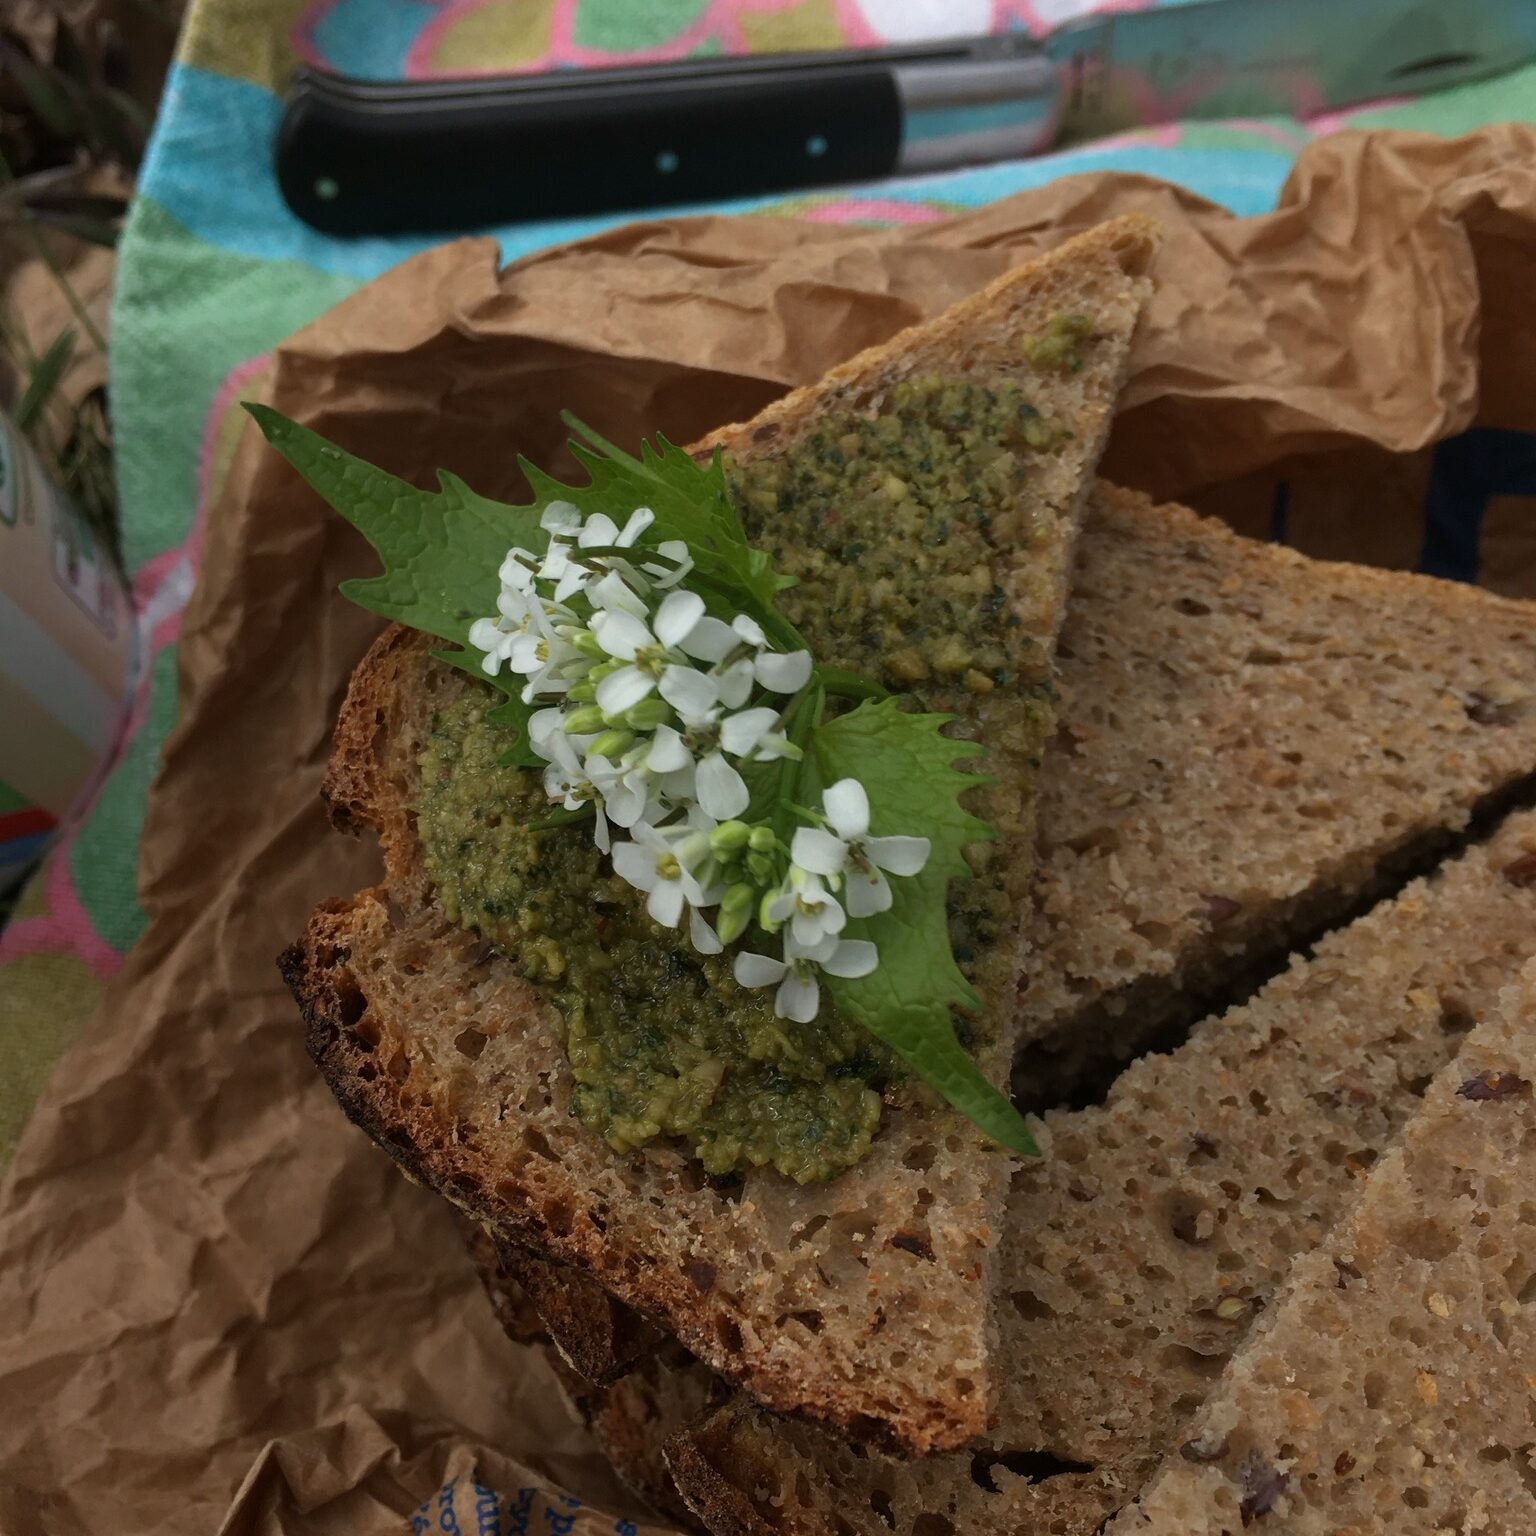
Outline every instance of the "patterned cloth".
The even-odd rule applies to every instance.
[[[174,714],[177,625],[196,572],[202,520],[229,459],[238,422],[230,407],[249,388],[275,343],[426,242],[403,240],[332,241],[299,224],[279,199],[268,152],[280,114],[279,90],[297,60],[374,78],[562,67],[719,54],[863,45],[1021,29],[1037,33],[1086,10],[1136,8],[1138,0],[581,0],[193,0],[122,249],[113,332],[113,389],[125,547],[148,655],[127,747],[88,813],[53,852],[0,937],[0,1165],[8,1157],[47,1071],[79,1029],[145,920],[135,897],[135,863],[146,794]],[[1242,215],[1268,210],[1298,150],[1341,118],[1273,119],[1154,128],[1042,158],[818,196],[743,204],[830,222],[884,225],[925,223],[1073,172],[1118,169],[1172,179]],[[1536,67],[1482,85],[1348,115],[1350,124],[1413,127],[1446,135],[1529,114],[1536,97]],[[506,260],[619,221],[610,217],[496,230]]]

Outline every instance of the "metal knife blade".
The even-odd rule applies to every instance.
[[[1380,98],[1416,94],[1488,78],[1536,57],[1536,0],[1196,0],[1156,9],[1084,18],[1055,29],[1043,46],[1064,77],[1063,135],[1075,139],[1185,118],[1304,116]]]

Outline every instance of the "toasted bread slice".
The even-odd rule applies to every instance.
[[[989,1273],[1010,1162],[961,1116],[919,1094],[890,1102],[870,1155],[827,1185],[794,1187],[773,1171],[754,1171],[722,1193],[679,1148],[654,1143],[638,1156],[619,1156],[568,1114],[571,1082],[554,1021],[507,964],[445,921],[428,879],[414,823],[419,751],[433,711],[477,685],[429,660],[425,641],[390,631],[358,668],[340,723],[327,793],[338,821],[379,832],[389,888],[322,909],[283,966],[309,1022],[310,1050],[347,1112],[418,1176],[472,1214],[549,1258],[583,1267],[618,1298],[655,1316],[689,1348],[780,1411],[801,1413],[920,1452],[961,1443],[985,1427],[991,1402]],[[908,381],[936,379],[959,388],[1023,383],[1045,423],[1016,497],[987,511],[931,487],[901,487],[914,496],[943,495],[950,537],[920,551],[932,579],[909,593],[904,618],[942,625],[959,586],[976,576],[1014,618],[1000,685],[971,685],[940,656],[864,650],[872,620],[857,625],[814,573],[780,600],[825,661],[884,673],[987,744],[994,780],[978,793],[978,808],[1000,831],[993,868],[1021,918],[1035,840],[1032,769],[1050,731],[1050,659],[1082,507],[1148,285],[1152,227],[1134,217],[1102,226],[769,408],[754,422],[721,432],[751,535],[789,560],[811,548],[832,581],[851,532],[786,513],[794,487],[772,492],[768,473],[787,449],[900,398]],[[978,1062],[995,1083],[1005,1084],[1017,1032],[1018,933],[1006,933],[973,962],[992,1035]],[[1080,366],[1042,370],[1031,342],[1065,313],[1088,320]],[[913,430],[964,434],[965,415],[947,403]],[[829,442],[817,472],[854,478],[880,466],[845,461]],[[965,572],[944,565],[969,549]],[[897,558],[884,544],[867,563]]]
[[[982,1448],[914,1463],[859,1452],[808,1426],[775,1420],[743,1398],[673,1438],[667,1457],[681,1492],[717,1536],[741,1532],[1038,1531],[1087,1536],[1136,1495],[1161,1459],[1196,1438],[1200,1406],[1259,1318],[1272,1310],[1295,1256],[1318,1249],[1367,1176],[1421,1107],[1421,1096],[1536,951],[1536,813],[1522,812],[1440,872],[1323,940],[1244,1006],[1204,1021],[1175,1053],[1144,1058],[1123,1074],[1103,1106],[1046,1116],[1047,1157],[1016,1175],[1003,1251],[1000,1361],[1006,1386],[999,1422]],[[1447,1213],[1429,1208],[1405,1241],[1435,1252],[1448,1228]],[[1373,1411],[1356,1454],[1366,1467],[1384,1418]],[[1296,1445],[1311,1434],[1303,1421],[1288,1436],[1268,1409],[1263,1428]],[[1382,1347],[1412,1354],[1417,1319],[1401,1313],[1407,1332]],[[1531,1274],[1529,1242],[1498,1294]],[[1531,1436],[1513,1430],[1493,1442],[1518,1457]],[[1438,1458],[1453,1454],[1441,1415],[1429,1450]],[[1511,1254],[1524,1240],[1490,1233],[1488,1253]],[[1516,1185],[1505,1183],[1503,1223],[1518,1224]],[[1327,1356],[1336,1360],[1343,1332],[1329,1334]],[[1479,1310],[1473,1330],[1496,1324]],[[1462,1235],[1463,1259],[1479,1239]],[[1174,1522],[1155,1529],[1205,1531]],[[1369,1523],[1349,1529],[1410,1529]],[[1239,1465],[1246,1442],[1231,1442]]]
[[[1529,968],[1431,1086],[1400,1142],[1368,1172],[1359,1197],[1324,1245],[1298,1260],[1281,1294],[1237,1354],[1147,1491],[1109,1526],[1108,1536],[1213,1536],[1267,1523],[1291,1536],[1374,1531],[1423,1536],[1450,1531],[1521,1532],[1536,1530],[1532,1397],[1536,1390],[1536,1108],[1536,968]]]
[[[1202,996],[1220,992],[1369,897],[1385,880],[1463,827],[1475,807],[1536,773],[1536,608],[1462,585],[1307,559],[1288,550],[1239,538],[1218,523],[1099,484],[1088,512],[1058,653],[1060,728],[1039,772],[1041,902],[1029,922],[1025,1030],[1038,1041],[1019,1077],[1020,1092],[1048,1104],[1068,1065],[1096,1052],[1132,1053],[1138,1042]],[[591,1329],[568,1345],[592,1364]]]

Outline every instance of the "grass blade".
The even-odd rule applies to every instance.
[[[14,418],[21,431],[29,433],[53,397],[73,357],[77,337],[74,329],[65,329],[36,361],[25,390],[15,409]]]

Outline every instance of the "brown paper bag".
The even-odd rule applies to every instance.
[[[400,1531],[419,1507],[427,1529],[491,1530],[491,1489],[501,1529],[622,1531],[635,1502],[614,1484],[539,1356],[501,1337],[441,1202],[404,1182],[343,1118],[304,1056],[297,1017],[272,963],[318,899],[350,892],[377,872],[376,852],[328,831],[316,795],[341,688],[377,623],[336,596],[337,581],[370,568],[358,539],[247,431],[208,530],[200,581],[181,638],[182,709],[151,803],[140,865],[149,929],[45,1093],[0,1196],[0,1528],[8,1533],[149,1532]],[[1536,430],[1536,131],[1504,126],[1449,144],[1416,135],[1340,135],[1305,151],[1274,214],[1242,222],[1178,189],[1131,176],[1076,177],[942,224],[883,234],[749,218],[643,222],[497,271],[490,241],[466,241],[428,253],[383,277],[281,349],[266,392],[277,407],[418,483],[444,465],[492,497],[518,494],[517,452],[567,470],[556,409],[566,406],[622,444],[658,430],[684,443],[972,290],[1029,252],[1119,211],[1148,210],[1167,227],[1159,284],[1105,464],[1114,478],[1214,510],[1263,535],[1282,510],[1294,543],[1321,553],[1412,565],[1425,538],[1426,447],[1469,426]],[[1530,503],[1515,501],[1490,522],[1484,579],[1507,590],[1536,591]]]

